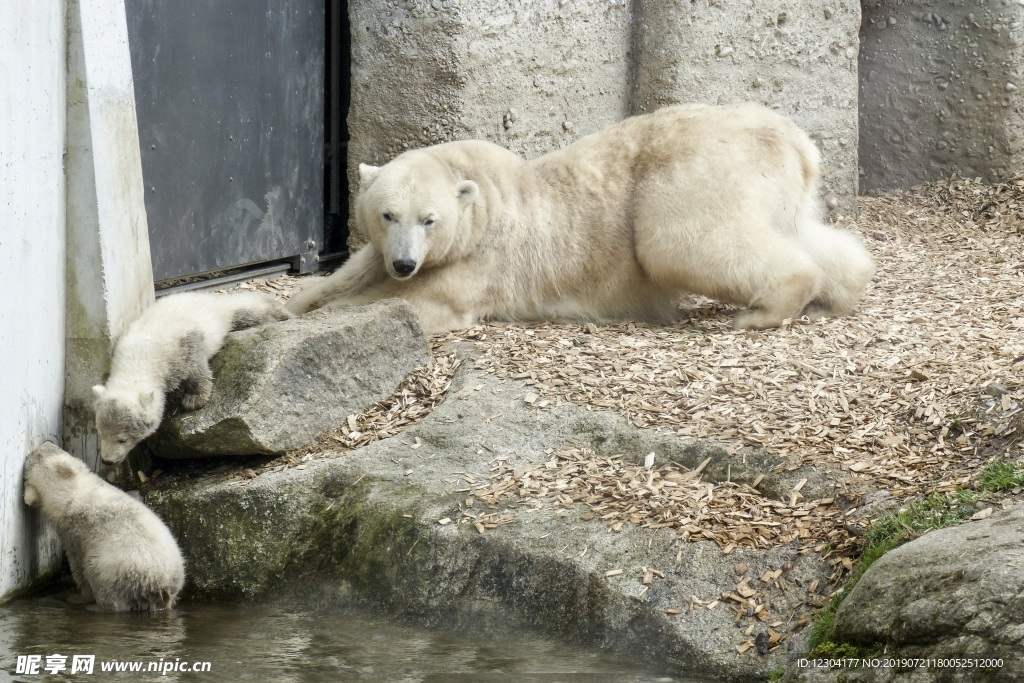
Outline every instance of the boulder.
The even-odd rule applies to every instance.
[[[211,364],[215,384],[209,403],[198,411],[169,414],[158,432],[147,442],[156,455],[167,458],[279,454],[310,444],[320,434],[343,423],[348,415],[356,414],[392,394],[410,371],[428,364],[432,355],[415,313],[404,301],[393,299],[367,305],[319,310],[306,316],[233,333]]]
[[[960,661],[963,665],[847,668],[828,670],[807,667],[791,669],[785,681],[979,681],[997,683],[1024,680],[1024,518],[1024,506],[1016,506],[984,520],[931,532],[882,556],[867,570],[837,611],[830,638],[837,647],[851,646],[867,657]],[[1001,660],[1001,666],[978,668],[981,661]]]
[[[331,454],[290,469],[262,471],[253,479],[196,478],[160,479],[144,492],[146,502],[165,519],[178,539],[189,565],[188,598],[202,600],[308,600],[325,608],[367,607],[385,615],[494,636],[523,629],[577,644],[602,647],[654,668],[693,675],[695,680],[759,681],[786,661],[785,644],[763,657],[743,645],[802,609],[808,584],[826,581],[829,567],[814,553],[802,553],[792,546],[758,549],[737,548],[729,555],[711,541],[680,543],[676,530],[627,524],[616,533],[584,504],[539,506],[505,499],[493,505],[474,494],[471,482],[488,482],[498,461],[516,469],[546,467],[553,449],[590,448],[641,463],[653,451],[661,463],[704,464],[709,481],[754,474],[743,468],[760,468],[765,481],[775,479],[779,460],[733,457],[717,444],[629,426],[622,417],[569,404],[539,408],[523,400],[528,388],[522,382],[497,379],[464,364],[455,376],[446,400],[414,427],[336,458]],[[773,616],[766,621],[730,608],[728,599],[706,608],[707,601],[736,590],[739,562]],[[785,575],[776,587],[757,578],[785,566]]]

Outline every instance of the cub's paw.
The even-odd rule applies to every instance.
[[[199,394],[194,394],[191,393],[182,395],[181,404],[184,409],[188,411],[192,411],[197,410],[205,406],[209,400],[209,395],[204,396]]]
[[[213,387],[213,383],[210,377],[191,378],[182,384],[183,393],[181,399],[181,407],[187,411],[192,411],[197,410],[205,406],[208,402],[211,396]]]

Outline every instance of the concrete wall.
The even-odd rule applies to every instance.
[[[479,3],[448,0],[429,2],[396,2],[388,0],[349,0],[352,41],[352,94],[349,115],[348,175],[351,189],[358,187],[358,163],[382,164],[405,150],[458,139],[485,138],[529,157],[541,155],[624,118],[629,113],[628,92],[630,33],[629,3],[625,0],[517,1],[504,3]],[[358,235],[349,243],[362,244]]]
[[[476,3],[445,0],[406,2],[391,0],[349,0],[352,40],[352,98],[348,121],[350,137],[348,162],[350,186],[356,188],[358,163],[384,163],[405,150],[457,139],[485,138],[532,159],[631,115],[671,103],[757,100],[793,117],[817,139],[826,160],[824,197],[830,209],[853,212],[857,187],[857,59],[860,7],[856,0],[729,0],[515,0],[504,3]],[[362,243],[361,236],[353,236],[352,247]]]
[[[865,0],[862,33],[860,102],[861,120],[860,154],[862,189],[905,187],[925,181],[948,177],[952,174],[994,180],[1024,169],[1024,101],[1020,92],[1024,85],[1024,7],[1020,2],[948,0]]]
[[[153,280],[131,65],[123,0],[68,0],[67,161],[67,364],[65,406],[62,436],[64,449],[95,467],[99,466],[91,387],[105,379],[114,340],[139,313],[154,301]]]
[[[822,151],[824,167],[822,194],[826,210],[853,214],[857,192],[858,66],[860,6],[857,0],[636,0],[634,61],[631,104],[633,113],[650,111],[669,104],[695,101],[722,104],[740,101],[757,101],[790,116],[810,134]]]
[[[25,455],[45,440],[59,440],[64,381],[64,227],[65,213],[63,168],[64,134],[65,31],[63,2],[4,2],[0,4],[0,136],[0,293],[0,346],[4,380],[0,398],[0,603],[5,596],[58,566],[61,551],[53,533],[43,527],[37,515],[29,513],[22,503],[22,471]]]

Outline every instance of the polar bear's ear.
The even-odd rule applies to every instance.
[[[380,167],[360,163],[359,166],[360,184],[364,187],[370,184],[377,176],[380,170]]]
[[[75,477],[77,473],[74,467],[65,462],[58,462],[55,466],[55,473],[62,479],[70,479]]]
[[[92,386],[93,395],[97,398],[102,398],[106,391],[105,386],[100,384]]]
[[[155,392],[151,390],[145,392],[140,395],[139,400],[141,407],[147,407],[152,404],[155,397]]]
[[[457,183],[456,187],[460,203],[464,206],[471,204],[477,197],[479,193],[479,187],[473,180],[465,180]]]

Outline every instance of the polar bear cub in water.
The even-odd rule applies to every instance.
[[[106,385],[94,385],[96,421],[102,461],[109,463],[119,463],[135,445],[155,432],[163,417],[167,392],[182,389],[181,406],[187,410],[198,410],[208,402],[213,386],[209,360],[221,349],[229,332],[293,317],[282,305],[268,295],[252,292],[224,294],[187,292],[167,296],[159,300],[132,323],[118,341],[113,355],[111,373]]]
[[[82,462],[50,443],[45,443],[28,456],[25,466],[24,502],[31,507],[40,507],[43,514],[55,527],[64,545],[74,579],[82,594],[79,602],[96,602],[101,609],[115,611],[144,610],[172,607],[184,583],[184,561],[175,539],[165,524],[144,504],[99,478]]]

